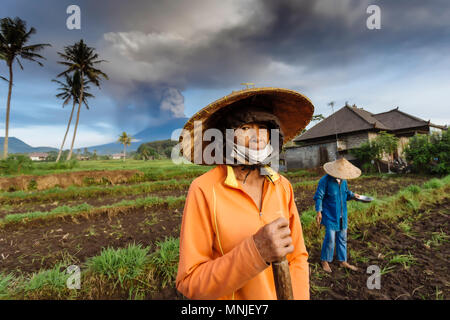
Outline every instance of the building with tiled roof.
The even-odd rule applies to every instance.
[[[38,152],[32,152],[34,153],[30,153],[29,156],[32,161],[44,161],[48,158],[49,154],[48,153]]]
[[[357,148],[364,142],[374,139],[380,131],[385,131],[396,135],[399,139],[399,148],[395,157],[399,157],[409,138],[417,133],[429,134],[434,131],[446,130],[447,127],[433,124],[429,121],[424,120],[406,113],[396,108],[386,112],[375,114],[354,105],[352,106],[346,105],[305,132],[293,139],[293,143],[288,147],[286,147],[286,165],[288,170],[303,168],[315,168],[321,166],[326,162],[335,160],[339,154],[351,161],[355,159],[349,152],[350,149]]]

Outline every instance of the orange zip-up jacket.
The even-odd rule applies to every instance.
[[[288,180],[271,169],[266,167],[270,174],[264,181],[262,206],[260,211],[252,198],[246,193],[237,179],[231,166],[222,164],[217,166],[194,180],[189,188],[183,214],[180,238],[180,255],[176,285],[177,289],[186,297],[192,299],[244,299],[267,300],[276,299],[276,295],[272,267],[265,262],[256,247],[252,236],[263,226],[283,216],[288,220],[295,251],[287,255],[293,289],[294,299],[309,299],[309,279],[308,254],[305,247],[299,215],[295,204],[292,186]]]

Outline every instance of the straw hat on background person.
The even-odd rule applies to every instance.
[[[343,179],[353,179],[358,178],[361,174],[361,170],[352,164],[345,158],[342,158],[331,162],[328,162],[323,165],[324,171],[328,174],[336,178]]]
[[[190,139],[184,139],[183,134],[180,135],[179,140],[183,157],[192,162],[196,159],[201,159],[200,163],[195,162],[196,164],[205,165],[203,157],[203,151],[210,141],[203,141],[203,133],[208,129],[212,128],[223,129],[224,120],[232,118],[233,114],[230,115],[230,111],[236,112],[236,115],[248,108],[254,110],[259,108],[262,114],[265,113],[265,117],[268,121],[279,124],[280,130],[282,134],[282,141],[281,146],[295,137],[307,126],[311,119],[314,112],[314,107],[311,101],[306,97],[298,92],[288,89],[268,87],[262,87],[260,88],[249,88],[236,91],[211,103],[193,115],[186,123],[183,128],[188,138],[190,134]],[[194,121],[201,121],[201,132],[194,132]],[[199,158],[194,158],[194,152],[199,152]],[[274,119],[270,119],[269,114],[275,115]],[[254,112],[248,112],[248,114],[257,114]]]

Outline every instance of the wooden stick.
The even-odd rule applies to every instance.
[[[288,261],[285,257],[283,260],[276,262],[272,262],[272,268],[273,272],[276,291],[278,301],[279,300],[293,300],[293,293],[291,280]]]

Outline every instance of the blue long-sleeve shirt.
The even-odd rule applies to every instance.
[[[353,192],[348,189],[347,181],[341,179],[341,183],[340,186],[335,178],[327,174],[319,180],[316,192],[314,196],[315,204],[315,209],[322,212],[322,219],[321,224],[328,228],[337,231],[347,228],[347,201],[355,197]],[[340,218],[342,215],[342,227],[340,224]]]

